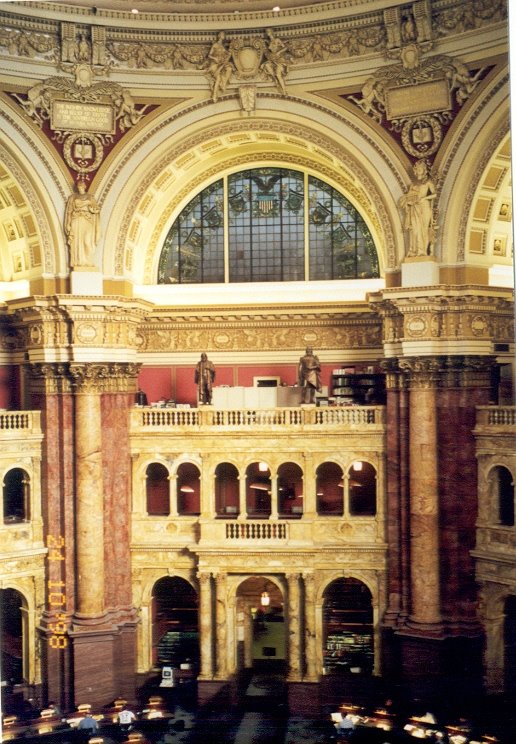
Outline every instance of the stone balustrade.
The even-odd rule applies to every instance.
[[[24,437],[28,433],[33,434],[37,434],[41,432],[40,419],[40,411],[2,411],[0,414],[0,437],[8,434],[10,439],[15,432],[23,432]]]
[[[134,408],[131,413],[131,431],[165,430],[169,429],[202,430],[213,429],[229,431],[243,428],[250,429],[263,429],[289,426],[298,429],[308,428],[333,427],[355,428],[360,427],[383,427],[385,423],[385,406],[365,406],[321,407],[307,406],[266,409],[216,409],[211,407],[195,408],[156,408],[152,407]]]
[[[516,406],[477,406],[477,426],[516,427]]]

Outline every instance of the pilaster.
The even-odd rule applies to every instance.
[[[287,574],[288,588],[288,652],[289,664],[288,681],[299,681],[301,678],[301,647],[300,598],[300,573]]]

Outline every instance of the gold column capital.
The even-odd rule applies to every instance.
[[[132,362],[126,363],[98,363],[69,363],[69,373],[75,393],[86,394],[115,393],[113,392],[135,393],[137,388],[137,377],[141,364]]]
[[[405,384],[412,389],[445,388],[470,388],[489,387],[491,383],[491,375],[497,359],[491,355],[431,355],[427,356],[392,358],[384,361],[381,366],[386,372],[387,388],[402,388]]]

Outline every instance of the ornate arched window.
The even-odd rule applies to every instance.
[[[330,185],[315,177],[299,171],[271,167],[246,170],[223,178],[210,185],[191,200],[174,222],[164,242],[158,268],[158,284],[325,280],[371,278],[379,276],[378,256],[371,233],[360,214],[347,198]]]

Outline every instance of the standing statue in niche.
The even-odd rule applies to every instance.
[[[315,392],[321,390],[320,371],[320,363],[318,357],[313,354],[313,349],[307,346],[305,355],[299,359],[298,376],[299,384],[302,388],[301,399],[301,403],[313,403],[315,399]]]
[[[209,361],[206,353],[202,353],[200,361],[197,363],[195,371],[195,382],[198,387],[198,399],[200,404],[211,404],[212,400],[212,388],[215,377],[215,369],[213,363]]]
[[[401,198],[399,203],[405,213],[403,226],[408,232],[409,238],[406,257],[425,256],[432,255],[435,238],[434,209],[434,201],[436,197],[436,189],[434,183],[428,175],[427,164],[421,159],[414,166],[414,174],[416,179]]]
[[[100,238],[100,209],[94,196],[86,192],[86,183],[80,179],[77,185],[77,192],[69,197],[65,213],[64,228],[70,252],[70,266],[75,267],[95,267],[93,259],[95,248]]]

